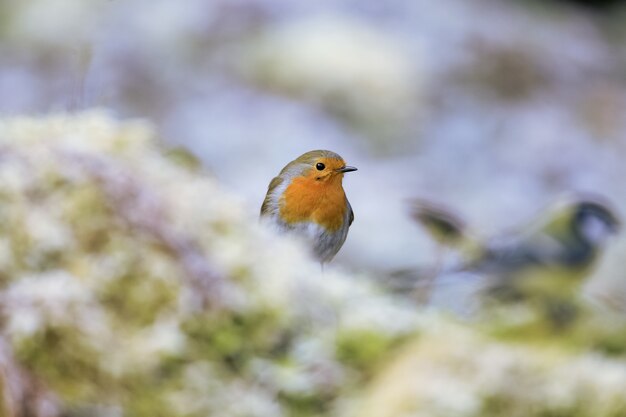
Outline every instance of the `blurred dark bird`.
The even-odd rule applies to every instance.
[[[442,207],[421,200],[413,202],[411,214],[429,233],[436,241],[460,252],[461,260],[452,269],[458,271],[465,271],[488,277],[486,293],[502,300],[513,301],[526,299],[539,295],[543,298],[565,299],[575,294],[584,278],[590,274],[608,238],[618,232],[621,223],[607,203],[598,197],[585,195],[562,198],[518,231],[491,239],[480,239],[470,233],[458,217]]]

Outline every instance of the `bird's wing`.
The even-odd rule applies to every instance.
[[[349,201],[346,200],[348,208],[349,214],[349,225],[351,225],[353,223],[354,219],[354,212],[349,202]]]
[[[284,181],[282,177],[277,176],[272,179],[268,187],[268,190],[262,205],[261,208],[261,215],[268,214],[272,211],[271,203],[272,195],[273,191]]]

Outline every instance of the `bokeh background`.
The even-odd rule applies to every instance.
[[[120,118],[139,117],[154,122],[164,143],[189,148],[220,181],[245,200],[252,215],[256,215],[270,179],[289,161],[305,151],[324,147],[336,151],[360,171],[347,177],[344,184],[357,216],[350,237],[335,262],[354,268],[381,271],[411,267],[430,261],[434,250],[429,238],[407,217],[407,201],[415,196],[429,198],[453,208],[474,228],[489,235],[522,223],[563,191],[593,191],[607,196],[622,212],[626,212],[626,193],[624,189],[626,141],[626,9],[617,2],[454,0],[436,1],[383,1],[192,0],[184,2],[128,0],[66,0],[24,1],[7,0],[0,5],[0,109],[3,114],[43,113],[104,107]]]
[[[430,0],[186,0],[3,0],[0,9],[0,417],[161,417],[458,416],[477,417],[522,416],[623,417],[626,413],[624,234],[611,244],[594,278],[614,302],[559,329],[530,305],[490,309],[473,317],[447,315],[379,285],[397,274],[438,264],[439,248],[409,217],[410,200],[419,196],[450,208],[483,237],[519,227],[563,193],[590,192],[605,196],[621,218],[626,218],[626,6],[618,1]],[[359,170],[346,176],[344,186],[357,216],[345,246],[323,273],[298,242],[266,231],[256,220],[269,181],[290,159],[317,147],[336,151]],[[440,299],[455,305],[466,299],[457,287]]]

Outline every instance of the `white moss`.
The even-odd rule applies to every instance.
[[[617,411],[626,407],[623,392],[626,387],[626,366],[619,360],[612,360],[593,353],[578,354],[550,347],[530,346],[503,343],[485,338],[470,329],[435,320],[440,322],[440,330],[424,334],[388,365],[364,394],[364,399],[353,415],[382,417],[389,416],[490,416],[500,415],[525,416],[567,410],[582,416],[615,416]]]
[[[113,409],[148,417],[157,411],[174,417],[204,415],[275,417],[285,415],[388,416],[481,416],[493,401],[503,401],[513,417],[530,407],[535,410],[577,409],[582,417],[616,416],[611,411],[622,405],[626,380],[626,367],[620,361],[563,346],[546,347],[506,344],[476,328],[455,324],[435,311],[426,312],[377,288],[370,277],[352,275],[330,266],[323,271],[297,240],[276,235],[247,214],[239,198],[223,190],[215,179],[172,160],[159,147],[148,125],[140,122],[118,122],[98,111],[86,114],[0,120],[0,178],[8,181],[0,190],[0,266],[1,335],[10,343],[20,364],[59,396],[62,411],[104,401]],[[528,321],[526,310],[513,310],[493,316],[504,326],[522,326]],[[390,357],[399,341],[418,332],[419,338],[395,360]]]

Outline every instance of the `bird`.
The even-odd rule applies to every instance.
[[[453,248],[461,253],[461,260],[449,270],[467,272],[487,277],[487,284],[483,293],[494,299],[514,302],[540,299],[542,304],[563,305],[562,300],[570,299],[580,287],[585,278],[591,273],[607,241],[620,230],[621,223],[614,210],[605,199],[597,195],[579,193],[561,196],[532,220],[515,231],[491,238],[485,239],[470,230],[459,217],[441,206],[420,200],[412,202],[411,216],[424,227],[438,243]]]
[[[304,237],[311,247],[313,254],[322,265],[332,260],[345,242],[349,228],[354,220],[354,212],[346,196],[342,183],[345,173],[356,171],[355,167],[347,165],[341,156],[329,150],[314,150],[305,153],[287,164],[270,183],[260,211],[260,218],[282,232],[291,233]]]

